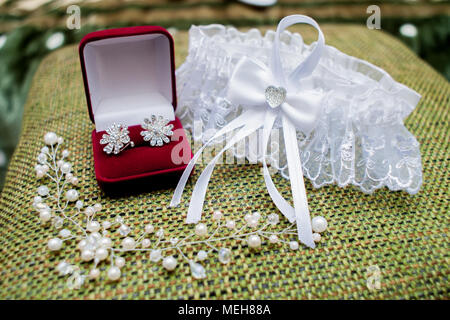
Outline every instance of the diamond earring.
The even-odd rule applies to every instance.
[[[110,154],[112,153],[116,155],[122,151],[129,146],[134,147],[134,142],[130,140],[128,127],[121,124],[114,123],[108,127],[105,134],[104,133],[100,142],[101,145],[107,145],[103,149],[104,153]]]
[[[147,118],[144,119],[144,124],[142,124],[143,131],[141,131],[141,136],[143,136],[144,141],[150,141],[150,146],[161,146],[165,143],[170,143],[170,139],[169,137],[173,135],[173,124],[168,124],[170,121],[161,116],[152,115],[150,120]]]

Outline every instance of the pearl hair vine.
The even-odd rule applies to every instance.
[[[35,168],[37,179],[47,178],[55,184],[50,188],[46,185],[42,185],[37,188],[38,195],[34,197],[33,206],[39,214],[40,223],[44,226],[51,226],[58,231],[58,236],[50,239],[46,245],[51,252],[59,252],[65,243],[69,243],[78,248],[82,262],[90,262],[89,266],[85,264],[86,270],[81,270],[79,266],[63,261],[58,264],[56,269],[61,276],[68,276],[67,287],[78,289],[84,284],[86,279],[95,280],[101,277],[100,265],[109,263],[106,272],[106,278],[111,281],[119,280],[121,276],[121,268],[125,266],[125,253],[148,254],[151,263],[160,263],[168,271],[174,271],[181,261],[187,262],[193,278],[202,279],[207,277],[206,269],[201,263],[216,253],[218,261],[223,264],[230,263],[234,255],[232,249],[226,247],[228,240],[239,240],[253,249],[257,249],[266,244],[284,245],[293,250],[299,249],[299,242],[288,239],[297,235],[295,224],[291,224],[280,231],[275,229],[279,221],[279,215],[273,212],[264,218],[259,212],[247,213],[241,223],[230,219],[226,221],[221,211],[213,212],[212,232],[208,232],[208,226],[201,222],[196,224],[193,231],[184,237],[168,236],[163,228],[158,229],[151,224],[147,224],[137,237],[130,236],[132,230],[121,216],[117,215],[111,221],[105,220],[101,223],[95,218],[103,208],[100,202],[88,207],[80,200],[78,191],[74,189],[80,180],[72,174],[72,164],[67,160],[70,154],[68,150],[58,151],[65,140],[51,131],[44,135],[45,145],[41,150],[37,158],[38,163]],[[327,228],[327,221],[322,217],[318,216],[311,221],[314,232],[313,238],[316,242],[320,241],[321,235]],[[182,249],[188,246],[200,249],[186,254]],[[51,190],[56,190],[52,195]]]

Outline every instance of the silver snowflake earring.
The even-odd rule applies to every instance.
[[[144,119],[144,124],[142,124],[143,131],[141,131],[141,136],[143,136],[144,141],[150,141],[150,146],[163,146],[164,143],[170,143],[170,139],[169,137],[173,135],[173,124],[168,124],[170,121],[161,116],[152,115],[150,120],[147,118]]]
[[[114,123],[108,127],[105,134],[104,133],[101,140],[99,144],[106,145],[103,149],[104,153],[110,154],[112,153],[116,155],[122,151],[129,146],[134,147],[134,142],[130,140],[128,127],[121,124]]]

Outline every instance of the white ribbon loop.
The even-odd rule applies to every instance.
[[[259,61],[245,56],[238,63],[229,81],[227,99],[233,104],[247,110],[238,117],[216,133],[194,156],[185,170],[174,193],[171,206],[179,204],[186,183],[195,163],[200,156],[205,147],[209,145],[217,138],[236,129],[240,129],[206,167],[200,176],[194,188],[188,211],[187,218],[187,223],[195,223],[200,220],[207,188],[214,166],[223,153],[235,144],[259,129],[263,127],[263,151],[262,158],[265,183],[270,196],[279,210],[292,222],[297,223],[299,241],[312,248],[316,247],[312,238],[311,223],[303,177],[297,138],[297,129],[308,135],[315,127],[321,111],[321,98],[311,91],[299,88],[299,80],[310,75],[318,64],[325,45],[323,34],[318,25],[313,19],[300,15],[294,15],[283,18],[279,23],[274,41],[270,69]],[[304,59],[288,77],[284,76],[279,52],[281,32],[291,25],[297,23],[303,23],[310,24],[318,30],[318,40],[310,54]],[[279,114],[282,118],[282,122],[294,207],[289,204],[278,191],[271,178],[265,158],[272,128]],[[275,94],[282,92],[282,101],[279,96],[273,96],[272,107],[269,106],[270,91]],[[268,97],[265,96],[267,87],[275,87],[268,90]]]
[[[287,80],[293,81],[297,81],[302,78],[309,76],[317,65],[323,52],[325,44],[324,36],[317,22],[308,16],[300,15],[292,15],[284,18],[279,22],[275,37],[272,51],[271,68],[276,81],[281,85],[286,85]],[[318,39],[316,45],[308,57],[296,67],[296,69],[289,74],[289,79],[285,79],[282,67],[280,53],[280,35],[288,27],[299,23],[304,23],[313,26],[318,32]]]

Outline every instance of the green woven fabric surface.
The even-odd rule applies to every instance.
[[[121,214],[136,231],[149,222],[164,228],[173,236],[182,236],[192,229],[184,220],[193,181],[199,176],[199,169],[189,181],[182,205],[178,208],[168,208],[173,189],[161,190],[123,198],[112,199],[104,195],[95,184],[90,133],[94,127],[88,117],[76,46],[66,47],[48,56],[42,63],[36,75],[26,104],[21,138],[10,165],[5,186],[0,199],[0,298],[27,299],[55,299],[66,298],[89,299],[109,298],[128,299],[173,299],[180,298],[233,299],[365,298],[370,299],[449,298],[449,234],[448,116],[450,86],[446,80],[394,38],[382,32],[351,25],[322,25],[328,43],[347,53],[367,60],[385,69],[397,80],[419,92],[423,97],[415,111],[407,119],[406,126],[420,141],[424,174],[423,187],[417,195],[412,196],[404,192],[390,192],[385,188],[369,196],[352,187],[342,188],[333,185],[314,190],[308,180],[306,184],[312,217],[320,214],[327,218],[329,227],[315,250],[301,246],[298,251],[292,251],[285,246],[264,244],[259,251],[250,250],[244,242],[230,241],[224,245],[234,248],[234,257],[229,265],[221,265],[214,256],[207,259],[207,279],[193,280],[186,262],[181,264],[174,273],[168,273],[159,265],[151,264],[147,254],[127,254],[120,282],[108,282],[105,278],[106,265],[101,264],[102,280],[86,283],[79,291],[67,288],[65,279],[59,276],[54,267],[63,259],[83,265],[73,242],[66,244],[59,254],[48,253],[46,242],[58,232],[41,226],[31,204],[40,183],[35,178],[34,167],[45,131],[54,131],[65,138],[67,147],[70,151],[75,173],[81,180],[78,190],[85,203],[101,202],[104,208],[99,220]],[[221,209],[226,216],[241,220],[245,212],[259,210],[263,215],[277,211],[266,191],[259,165],[231,165],[217,165],[207,193],[204,216],[209,217],[211,210]],[[366,287],[367,267],[377,265],[381,271],[381,289],[372,291]],[[177,66],[187,55],[187,32],[178,32],[175,37]],[[289,182],[275,175],[275,182],[285,196],[290,197]],[[298,27],[292,31],[301,31],[306,40],[312,41],[316,35],[309,29]],[[193,256],[196,252],[189,247],[186,254]],[[278,228],[288,226],[283,218]]]

